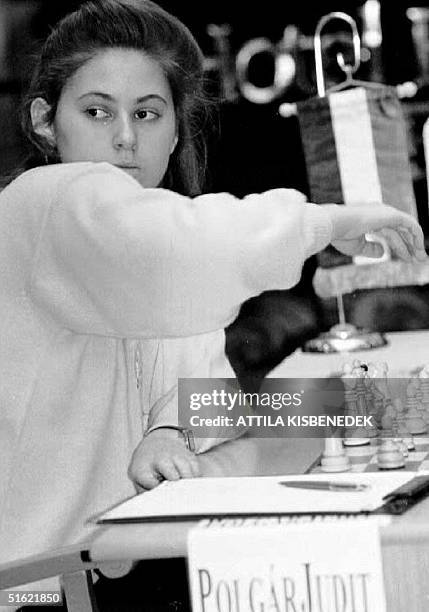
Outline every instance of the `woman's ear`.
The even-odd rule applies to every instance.
[[[51,108],[49,104],[42,98],[38,97],[33,100],[31,104],[30,111],[31,118],[34,131],[37,135],[45,139],[50,146],[54,148],[56,145],[56,138],[54,129],[52,124],[49,123],[48,118],[48,114]]]
[[[177,145],[178,141],[178,137],[177,132],[173,140],[170,151],[170,156],[173,153]]]

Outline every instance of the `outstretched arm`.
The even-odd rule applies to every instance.
[[[305,259],[329,243],[332,228],[329,216],[320,206],[305,203],[304,197],[297,192],[284,189],[249,196],[242,201],[228,194],[212,194],[191,199],[163,189],[143,189],[134,179],[108,164],[60,164],[58,168],[48,167],[27,173],[15,181],[15,190],[26,181],[27,208],[50,198],[40,236],[37,254],[34,258],[30,294],[37,303],[63,326],[76,332],[127,337],[168,337],[187,336],[224,328],[235,318],[242,302],[269,289],[285,289],[298,283]],[[1,195],[4,199],[14,187],[13,183]]]
[[[130,176],[108,164],[76,163],[41,168],[25,173],[5,189],[0,196],[3,206],[24,210],[28,236],[22,238],[35,246],[28,294],[62,326],[77,332],[124,337],[168,337],[187,336],[224,328],[236,317],[240,305],[249,298],[271,289],[288,289],[298,282],[305,259],[331,242],[345,253],[376,255],[374,244],[365,241],[365,233],[383,231],[399,257],[423,256],[423,237],[417,222],[405,213],[380,205],[357,207],[307,204],[304,197],[295,191],[278,189],[239,200],[228,194],[213,194],[191,199],[163,189],[144,189]]]

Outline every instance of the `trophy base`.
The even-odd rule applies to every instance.
[[[387,344],[387,341],[383,334],[364,329],[360,329],[350,324],[336,324],[329,331],[318,336],[318,337],[306,342],[302,348],[303,352],[330,353],[359,351],[378,348]]]

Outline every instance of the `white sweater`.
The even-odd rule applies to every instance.
[[[225,193],[190,199],[162,189],[143,189],[133,178],[108,164],[76,163],[39,168],[23,174],[0,193],[0,562],[18,558],[75,542],[88,532],[87,518],[135,492],[127,473],[132,453],[148,427],[177,423],[176,385],[178,377],[233,377],[224,354],[224,328],[235,318],[241,302],[268,289],[287,289],[299,280],[304,259],[329,244],[332,231],[329,215],[320,207],[305,203],[302,195],[290,190],[277,190],[239,200]]]

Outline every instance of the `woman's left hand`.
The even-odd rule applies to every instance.
[[[149,433],[140,443],[135,450],[129,468],[129,475],[140,491],[154,488],[164,480],[177,480],[183,478],[193,478],[201,475],[197,456],[186,448],[183,439],[179,439],[177,430],[164,428]]]

